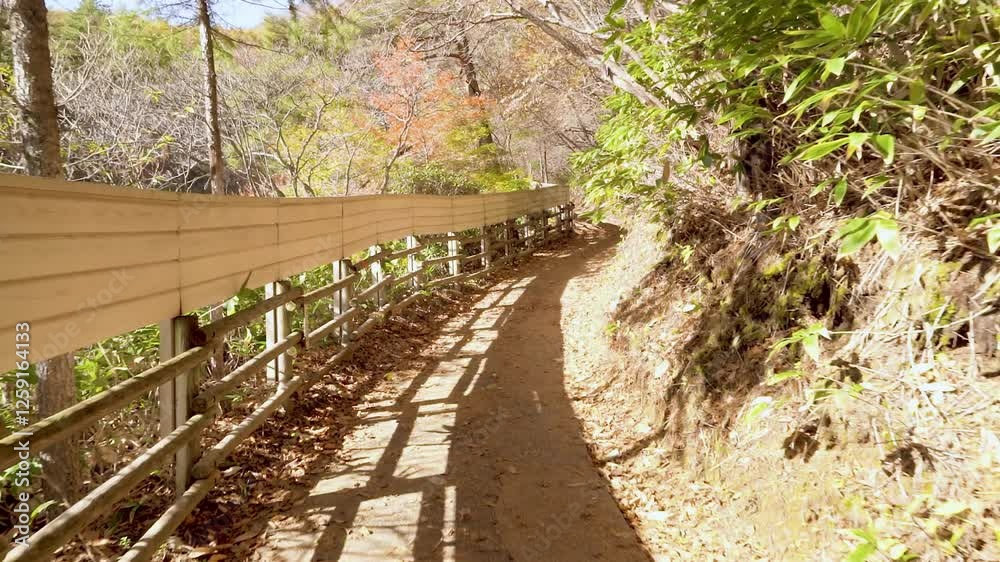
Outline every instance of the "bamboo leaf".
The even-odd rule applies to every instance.
[[[815,73],[815,68],[811,66],[801,72],[792,82],[786,90],[782,102],[784,104],[788,103],[804,85],[809,80],[810,80]]]
[[[806,354],[815,361],[818,362],[820,357],[819,334],[809,334],[802,339],[801,344]]]
[[[883,156],[885,164],[888,165],[892,163],[894,159],[895,141],[895,137],[890,134],[881,134],[879,135],[875,135],[873,139],[875,146]]]
[[[845,57],[838,57],[827,60],[825,64],[825,69],[828,74],[832,74],[835,76],[840,76],[842,73],[845,65],[846,59]]]
[[[840,206],[845,198],[847,191],[848,184],[846,175],[837,182],[832,192],[832,197],[834,202],[836,206]]]
[[[875,237],[875,223],[867,217],[863,218],[856,218],[849,221],[840,229],[837,236],[841,241],[841,245],[838,251],[838,257],[842,257],[849,256],[855,253]]]
[[[909,88],[909,100],[911,103],[918,104],[923,103],[926,99],[926,86],[923,80],[917,79],[910,83]]]
[[[843,146],[849,142],[848,137],[816,143],[801,151],[797,157],[798,160],[808,161],[820,158],[829,154]]]
[[[844,38],[846,35],[846,29],[844,25],[837,16],[831,13],[825,13],[820,18],[820,24],[823,29],[836,38]]]

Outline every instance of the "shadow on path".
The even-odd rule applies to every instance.
[[[284,521],[273,522],[258,559],[299,561],[352,560],[493,561],[522,560],[577,561],[581,560],[650,561],[592,464],[563,383],[563,346],[561,297],[570,278],[598,268],[613,251],[616,231],[608,227],[538,253],[542,257],[490,289],[470,310],[453,318],[423,354],[427,367],[410,374],[409,384],[395,399],[369,404],[359,412],[359,421],[345,439],[342,461],[329,467],[302,505]]]

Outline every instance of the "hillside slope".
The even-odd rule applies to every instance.
[[[833,245],[810,260],[792,260],[784,244],[750,226],[691,230],[698,239],[677,239],[678,224],[669,232],[649,222],[630,223],[616,258],[603,272],[589,279],[570,322],[581,343],[568,356],[570,393],[592,446],[592,452],[627,515],[653,553],[665,560],[1000,560],[1000,441],[996,435],[1000,426],[1000,357],[997,352],[998,268],[946,258],[927,240],[912,240],[897,263],[873,251],[837,261]],[[830,329],[811,332],[802,318],[827,321]]]

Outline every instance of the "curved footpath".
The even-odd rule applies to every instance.
[[[542,251],[551,255],[543,260],[533,260],[509,278],[490,288],[470,310],[454,317],[415,363],[427,367],[397,372],[385,382],[395,398],[365,404],[359,413],[360,421],[346,435],[340,461],[327,467],[305,501],[281,518],[271,521],[256,559],[270,561],[384,560],[479,561],[537,560],[554,561],[603,560],[621,562],[650,560],[592,464],[564,386],[563,302],[574,302],[572,278],[596,272],[613,255],[616,236],[610,231],[594,231]]]

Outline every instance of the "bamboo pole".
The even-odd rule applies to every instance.
[[[453,276],[458,274],[460,271],[460,264],[458,259],[454,259],[458,256],[460,247],[460,238],[456,237],[455,239],[449,239],[447,243],[448,255],[453,258],[453,259],[448,262],[448,273]],[[456,234],[454,233],[449,233],[449,236]]]
[[[282,305],[271,309],[265,313],[265,327],[266,343],[269,347],[287,339],[290,332],[290,323],[287,309]],[[266,373],[266,379],[270,382],[279,383],[286,380],[290,375],[290,357],[283,351],[267,364]],[[292,287],[289,280],[280,280],[274,283],[265,284],[265,294],[266,298],[272,298],[291,291]],[[302,294],[303,289],[299,288],[298,295]]]
[[[412,252],[407,254],[407,267],[408,275],[412,276],[413,281],[411,285],[413,289],[418,289],[420,285],[420,273],[423,266],[419,263],[417,255],[425,246],[418,243],[416,236],[406,236],[407,252]]]
[[[332,312],[334,317],[338,316],[349,309],[356,277],[350,273],[351,269],[351,265],[349,260],[339,260],[333,263],[333,272],[334,284],[342,284],[335,294],[332,305]],[[346,345],[350,338],[351,323],[347,322],[341,325],[339,332],[339,340],[342,345]]]

